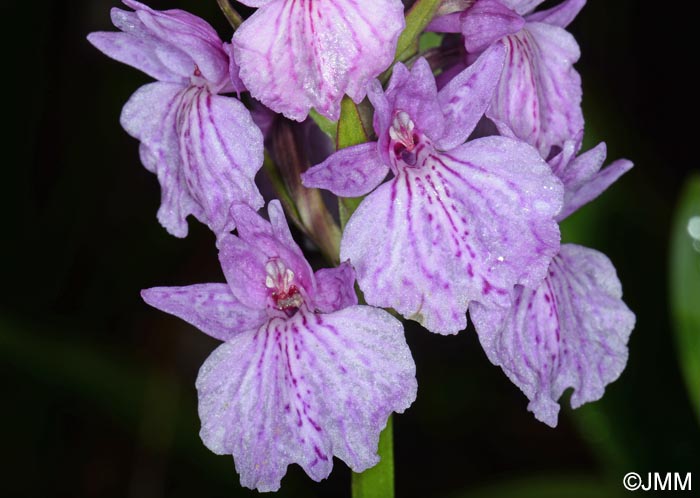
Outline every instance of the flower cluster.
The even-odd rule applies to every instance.
[[[170,234],[185,237],[190,213],[214,232],[226,282],[143,290],[146,303],[181,318],[222,342],[203,365],[197,380],[202,440],[213,452],[232,455],[243,485],[263,491],[277,490],[290,462],[299,464],[314,481],[329,476],[334,455],[359,472],[376,464],[378,439],[391,413],[407,410],[417,395],[416,369],[399,320],[383,308],[388,308],[438,334],[455,334],[466,328],[469,314],[487,356],[523,391],[536,418],[555,427],[561,394],[571,386],[573,407],[598,399],[626,366],[628,338],[636,319],[623,302],[620,282],[608,257],[592,249],[560,243],[559,222],[596,197],[633,165],[622,159],[603,169],[605,143],[581,154],[584,129],[580,78],[573,66],[579,56],[578,45],[565,29],[584,5],[584,0],[566,0],[549,10],[537,11],[539,0],[499,0],[443,1],[433,19],[416,28],[446,34],[444,40],[459,41],[459,57],[422,57],[422,53],[394,53],[406,23],[401,0],[247,0],[240,2],[258,9],[237,27],[230,43],[225,43],[208,23],[182,10],[156,11],[133,0],[123,0],[131,10],[112,9],[112,22],[121,31],[92,33],[87,39],[105,54],[145,72],[157,80],[138,89],[123,108],[121,124],[140,144],[141,163],[158,177],[163,195],[157,218]],[[284,167],[288,160],[276,160],[274,185],[284,202],[269,200],[266,219],[256,212],[265,204],[255,180],[267,145],[272,159],[295,157],[297,149],[322,148],[316,141],[286,143],[278,130],[312,125],[309,113],[321,124],[338,121],[338,134],[345,123],[340,101],[347,95],[349,105],[374,126],[369,141],[338,150],[305,171]],[[313,189],[324,189],[341,198],[362,198],[337,240],[324,245],[341,249],[328,257],[342,264],[314,271],[293,238],[284,211],[305,235],[316,241],[341,233],[322,202],[307,202]],[[356,279],[367,305],[357,304]],[[431,48],[433,55],[455,48]]]

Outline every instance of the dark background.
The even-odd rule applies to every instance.
[[[185,241],[168,236],[155,219],[160,194],[156,179],[138,163],[138,145],[117,124],[121,106],[148,77],[104,57],[84,40],[89,31],[113,29],[108,16],[115,1],[91,0],[22,2],[2,1],[4,72],[3,190],[2,272],[0,282],[0,374],[4,387],[0,423],[5,462],[0,468],[0,496],[112,497],[252,496],[256,493],[241,489],[231,459],[210,453],[199,441],[194,382],[198,367],[217,343],[183,322],[145,306],[138,296],[143,287],[222,281],[212,234],[194,221]],[[668,309],[668,245],[671,217],[683,182],[697,166],[696,83],[687,73],[697,63],[694,16],[636,0],[592,0],[570,28],[580,43],[588,147],[606,139],[610,158],[628,157],[636,167],[599,199],[566,222],[563,238],[605,251],[616,265],[629,307],[638,314],[627,369],[602,400],[575,411],[563,408],[558,429],[547,428],[526,411],[526,398],[485,357],[472,330],[442,338],[409,325],[406,333],[416,360],[420,388],[417,402],[395,421],[398,497],[575,496],[617,497],[625,494],[620,481],[627,471],[694,472],[695,486],[700,488],[700,431],[680,374]],[[333,474],[321,484],[312,483],[297,466],[290,469],[278,496],[324,497],[349,496],[349,470],[337,459]],[[213,0],[152,1],[153,8],[184,8],[207,19],[228,39],[227,25]]]

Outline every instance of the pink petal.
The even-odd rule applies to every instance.
[[[168,232],[177,237],[185,237],[188,231],[186,216],[193,214],[200,219],[203,215],[202,209],[194,199],[190,196],[182,170],[176,121],[178,111],[183,101],[187,89],[177,84],[159,82],[144,85],[135,92],[123,108],[120,121],[126,131],[141,142],[140,153],[142,162],[147,169],[157,175],[161,188],[161,204],[158,214],[158,220]]]
[[[565,0],[556,6],[546,10],[533,13],[527,16],[527,22],[541,22],[565,28],[571,23],[586,4],[586,0]]]
[[[505,36],[516,33],[522,29],[526,20],[520,15],[504,5],[499,0],[479,0],[466,10],[462,18],[461,31],[464,36],[465,48],[471,53],[481,52]]]
[[[514,308],[507,311],[492,310],[476,305],[470,311],[482,345],[490,360],[496,365],[501,366],[506,374],[530,399],[528,409],[534,413],[536,418],[553,427],[557,425],[558,399],[567,388],[574,387],[571,402],[573,409],[602,397],[606,385],[618,378],[627,361],[627,342],[635,321],[634,315],[623,302],[621,287],[614,268],[606,256],[596,251],[575,245],[562,245],[560,254],[552,261],[548,277],[534,290],[518,287]]]
[[[160,45],[170,52],[174,47],[188,55],[190,61],[184,61],[180,59],[172,60],[171,68],[184,76],[194,75],[196,66],[204,79],[216,85],[225,85],[229,78],[229,61],[222,42],[214,29],[204,20],[185,11],[177,10],[156,11],[141,3],[131,0],[124,0],[125,4],[134,9],[138,19],[149,32],[161,41]]]
[[[314,304],[317,309],[325,313],[341,310],[350,306],[356,305],[358,301],[354,286],[355,280],[355,275],[354,270],[348,262],[345,262],[336,268],[326,268],[318,270],[315,274],[317,286],[316,295],[314,300]]]
[[[204,88],[190,88],[178,116],[179,140],[184,174],[191,196],[203,208],[204,222],[217,234],[228,232],[236,225],[228,214],[233,203],[245,203],[257,209],[263,206],[264,202],[255,184],[255,176],[263,161],[263,140],[261,132],[253,122],[250,114],[242,103],[233,98],[214,95]]]
[[[242,204],[234,204],[231,210],[232,216],[236,223],[239,236],[226,235],[219,239],[219,258],[223,271],[235,297],[246,306],[256,309],[263,309],[268,305],[269,289],[266,285],[267,270],[266,265],[272,259],[279,259],[294,275],[295,284],[301,287],[309,298],[315,294],[315,282],[312,270],[300,249],[293,240],[279,202],[275,200],[270,202],[268,209],[271,223],[264,220],[249,206]]]
[[[124,32],[97,32],[89,34],[87,38],[90,43],[109,57],[113,59],[131,66],[160,81],[186,84],[189,79],[189,75],[184,75],[173,71],[170,64],[164,63],[158,53],[168,53],[170,59],[181,59],[177,65],[183,65],[191,60],[187,54],[174,47],[166,48],[161,40],[150,32],[137,17],[136,13],[113,8],[111,14],[113,24]]]
[[[269,3],[274,2],[279,0],[239,0],[239,2],[245,5],[250,7],[259,8]]]
[[[505,58],[505,51],[503,45],[497,44],[490,48],[479,57],[476,62],[454,77],[438,94],[438,102],[442,110],[445,120],[445,133],[437,143],[437,147],[442,150],[449,150],[464,143],[482,117],[491,100],[500,75],[502,71]]]
[[[366,194],[372,190],[384,180],[389,172],[389,168],[379,154],[376,142],[369,142],[342,149],[329,156],[324,162],[311,168],[302,174],[302,181],[305,186],[326,189],[341,197],[358,197]]]
[[[415,368],[399,322],[384,311],[364,306],[354,306],[328,315],[310,313],[302,309],[289,320],[273,319],[256,331],[236,336],[213,352],[201,368],[197,382],[202,428],[200,434],[207,447],[219,454],[232,454],[243,486],[264,491],[277,490],[289,464],[298,463],[313,480],[320,481],[331,472],[333,455],[343,460],[357,473],[379,462],[376,453],[379,435],[392,411],[402,412],[412,403],[416,394]]]
[[[545,0],[500,0],[505,6],[517,12],[518,14],[523,15],[527,14],[533,11],[540,4]]]
[[[595,199],[614,183],[625,173],[633,167],[633,163],[625,158],[614,162],[595,174],[586,182],[582,185],[572,190],[567,189],[565,195],[565,201],[564,206],[557,219],[561,221],[580,208]]]
[[[268,203],[268,215],[272,229],[272,234],[285,245],[296,253],[300,258],[305,258],[302,251],[294,240],[287,222],[283,208],[280,201],[275,199]]]
[[[567,141],[562,152],[552,159],[550,163],[554,172],[563,182],[565,189],[564,206],[557,217],[558,222],[563,220],[584,205],[596,198],[625,173],[634,166],[629,160],[617,160],[609,166],[601,170],[606,157],[606,144],[602,142],[592,149],[576,157],[574,156],[580,145],[580,136],[576,141]]]
[[[543,157],[548,158],[552,147],[561,148],[565,141],[576,135],[584,126],[581,108],[581,80],[573,65],[579,58],[579,49],[573,37],[561,28],[543,23],[529,23],[518,34],[508,36],[503,40],[508,50],[506,65],[487,116],[497,122],[505,123],[516,136],[538,148]]]
[[[400,0],[336,0],[320,2],[309,0],[290,1],[278,0],[264,3],[234,34],[233,41],[235,58],[240,67],[240,77],[253,96],[271,109],[297,121],[303,120],[312,107],[331,120],[338,120],[341,98],[347,93],[357,104],[365,97],[365,85],[387,68],[393,60],[397,39],[404,26],[403,6]]]
[[[430,22],[426,28],[426,31],[450,33],[457,33],[461,32],[462,18],[462,12],[453,12],[448,14],[436,17]]]
[[[176,316],[191,324],[212,337],[224,341],[228,340],[238,334],[252,329],[256,329],[267,320],[267,315],[264,311],[247,308],[237,301],[226,284],[200,284],[183,287],[163,287],[141,290],[141,295],[145,302],[157,309]]]
[[[388,136],[388,129],[392,122],[395,113],[402,111],[409,115],[417,127],[431,139],[436,140],[440,139],[444,133],[445,123],[439,101],[436,83],[431,69],[425,58],[419,58],[409,71],[403,64],[398,63],[394,66],[390,82],[385,92],[390,115],[382,119],[382,123],[386,122],[386,129],[375,129],[380,139],[380,149],[384,148],[380,138]]]
[[[254,309],[265,309],[268,303],[269,291],[265,284],[266,264],[269,259],[268,255],[257,249],[255,245],[232,235],[225,235],[218,240],[220,263],[225,276],[235,298],[245,306]],[[269,241],[268,246],[273,244]]]
[[[562,187],[535,149],[521,142],[501,137],[491,137],[472,141],[447,153],[433,153],[421,167],[407,168],[391,181],[381,186],[364,200],[347,225],[341,244],[341,260],[349,259],[357,272],[358,281],[368,303],[377,306],[394,308],[405,317],[417,320],[432,332],[453,334],[466,327],[466,311],[470,301],[475,300],[491,306],[507,306],[510,302],[510,291],[516,283],[538,283],[545,275],[549,261],[559,247],[559,231],[552,217],[561,209]]]
[[[229,57],[229,75],[231,82],[231,89],[237,93],[240,100],[240,93],[247,91],[239,75],[240,69],[238,65],[235,61],[233,54],[233,48],[232,44],[228,43],[224,43],[224,48]],[[224,93],[223,89],[221,93]]]
[[[367,86],[368,97],[375,110],[373,121],[373,125],[378,138],[378,149],[383,162],[388,165],[393,164],[389,153],[390,145],[390,138],[389,129],[392,125],[394,119],[400,111],[408,114],[418,129],[433,140],[437,141],[443,136],[445,128],[445,120],[438,102],[438,95],[435,79],[428,63],[424,58],[420,58],[414,64],[410,71],[401,63],[394,64],[391,79],[385,92],[377,80]]]

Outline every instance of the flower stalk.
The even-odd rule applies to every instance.
[[[216,0],[222,12],[234,30],[236,30],[244,21],[242,17],[232,6],[228,0]]]
[[[394,498],[395,492],[393,446],[393,415],[388,418],[386,427],[381,434],[379,442],[378,453],[381,460],[378,464],[362,473],[353,473],[351,482],[352,492],[352,498]]]

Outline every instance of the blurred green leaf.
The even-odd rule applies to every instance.
[[[539,476],[519,479],[513,479],[490,485],[471,491],[450,495],[451,498],[586,498],[594,497],[599,498],[615,498],[627,496],[620,477],[619,483],[603,481],[594,478],[582,476]]]
[[[356,473],[352,473],[352,498],[394,498],[394,468],[393,445],[393,416],[390,416],[387,422],[387,425],[381,434],[379,443],[378,452],[381,459],[377,465],[360,474]]]
[[[175,377],[152,367],[98,348],[71,341],[69,333],[46,324],[12,320],[0,316],[0,360],[29,376],[53,386],[59,391],[75,394],[135,434],[144,446],[159,451],[170,451],[171,447],[182,455],[198,455],[192,461],[214,479],[228,480],[229,472],[227,463],[212,468],[211,460],[203,460],[199,455],[206,455],[206,451],[197,436],[195,428],[199,426],[195,410],[182,407],[180,400],[183,390]]]
[[[675,214],[671,238],[670,285],[671,308],[678,353],[688,392],[700,422],[700,175],[695,175],[688,181],[682,194]]]
[[[630,451],[621,440],[620,434],[616,434],[616,427],[611,417],[616,416],[616,411],[609,409],[605,409],[601,402],[596,403],[589,403],[578,409],[573,410],[566,406],[567,415],[571,417],[584,441],[593,451],[608,475],[614,475],[627,469],[634,465],[634,461],[630,456]]]

